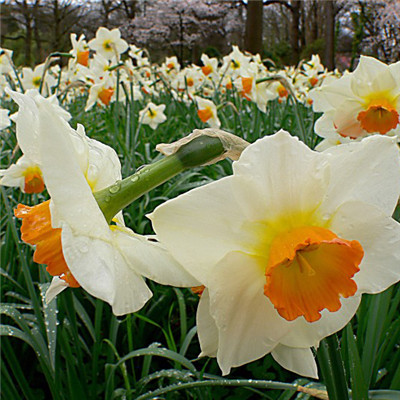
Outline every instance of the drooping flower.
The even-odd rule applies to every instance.
[[[164,113],[165,108],[165,104],[157,105],[151,102],[146,105],[146,106],[143,110],[139,111],[139,121],[143,124],[149,125],[153,129],[157,129],[158,125],[164,122],[167,118]]]
[[[359,64],[354,72],[345,74],[340,79],[328,81],[320,87],[309,93],[313,103],[314,111],[325,113],[316,121],[315,130],[318,135],[327,139],[336,140],[340,136],[356,139],[375,134],[394,136],[400,136],[400,62],[387,65],[371,57],[361,56]]]
[[[108,186],[120,177],[120,165],[116,153],[109,147],[87,138],[82,131],[76,132],[58,115],[54,111],[46,100],[36,99],[36,109],[28,111],[37,112],[38,126],[36,134],[36,154],[51,200],[32,207],[21,205],[15,210],[15,215],[22,219],[22,239],[36,246],[34,261],[47,264],[47,271],[55,277],[47,297],[56,295],[67,286],[81,286],[92,295],[108,302],[112,307],[115,314],[120,315],[136,311],[142,307],[152,294],[145,282],[143,276],[165,284],[169,283],[179,286],[185,286],[192,281],[197,282],[176,263],[160,245],[134,233],[124,226],[121,214],[115,218],[115,225],[109,226],[93,195],[93,190],[99,190]],[[30,117],[20,110],[18,119]],[[29,149],[24,149],[23,140],[20,148],[30,156]]]
[[[344,327],[356,312],[362,293],[378,293],[400,279],[400,224],[391,218],[400,194],[400,153],[392,139],[374,136],[358,143],[339,146],[322,153],[315,152],[282,130],[274,135],[259,140],[244,150],[239,160],[233,164],[234,175],[193,190],[161,205],[150,216],[158,237],[175,258],[204,285],[197,313],[197,323],[202,355],[216,357],[224,374],[229,373],[232,367],[242,365],[270,353],[283,367],[305,376],[317,377],[317,370],[311,347],[318,347],[320,340]]]

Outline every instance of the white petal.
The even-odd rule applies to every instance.
[[[272,353],[273,358],[284,368],[300,375],[313,378],[318,380],[318,372],[316,363],[312,352],[310,348],[300,348],[290,347],[279,344],[279,345],[275,347]]]
[[[196,323],[198,331],[197,331],[201,348],[201,352],[200,357],[206,356],[213,357],[217,357],[218,343],[218,330],[215,321],[210,313],[210,301],[208,289],[205,289],[201,296],[198,307],[197,312]]]
[[[108,226],[104,217],[93,196],[90,188],[82,172],[69,136],[64,130],[68,128],[61,122],[60,118],[51,113],[51,108],[44,102],[40,107],[39,114],[40,131],[39,144],[42,161],[41,167],[46,186],[50,194],[56,210],[56,217],[52,221],[55,227],[62,221],[66,221],[72,229],[82,234],[106,237],[110,235]]]
[[[255,259],[238,252],[231,252],[214,268],[213,277],[208,286],[210,297],[210,313],[217,325],[219,334],[217,360],[224,375],[229,373],[231,367],[239,366],[257,359],[270,352],[291,327],[290,323],[280,317],[267,297],[263,293],[265,278],[263,269]]]
[[[53,277],[53,278],[50,285],[47,290],[45,296],[46,304],[48,304],[60,293],[64,290],[69,287],[68,283],[56,276],[57,277]]]
[[[326,211],[334,210],[337,204],[342,204],[347,201],[356,200],[374,205],[379,208],[387,215],[392,215],[397,203],[400,193],[400,154],[397,146],[392,139],[380,136],[373,136],[356,143],[345,144],[328,149],[323,153],[330,155],[328,159],[331,167],[331,176],[328,194],[323,206]]]
[[[113,230],[114,242],[121,252],[128,265],[139,274],[164,285],[171,285],[181,287],[191,287],[200,285],[200,283],[183,268],[165,249],[161,244],[157,242],[149,241],[146,237],[134,234],[131,230],[126,229],[117,228]]]
[[[228,177],[199,188],[194,189],[172,200],[166,202],[155,209],[153,213],[148,216],[152,221],[154,229],[160,241],[183,266],[195,277],[200,281],[204,283],[207,278],[209,269],[229,251],[243,249],[243,234],[241,228],[244,218],[241,212],[240,205],[236,202],[231,186],[232,177]]]
[[[143,278],[134,271],[126,262],[124,258],[114,245],[98,239],[90,238],[85,236],[75,235],[65,223],[62,227],[62,245],[64,257],[71,272],[82,287],[88,292],[94,296],[108,302],[112,307],[115,315],[123,315],[128,313],[135,312],[142,308],[152,295]]]
[[[262,220],[275,219],[279,216],[295,211],[311,211],[318,207],[323,197],[328,180],[326,157],[311,150],[305,145],[285,131],[280,131],[274,135],[262,138],[246,148],[241,155],[239,161],[233,163],[233,167],[236,181],[234,181],[234,190],[240,204],[246,209],[248,220]]]
[[[334,313],[324,309],[321,313],[321,317],[318,321],[310,323],[308,322],[302,317],[297,318],[293,323],[292,327],[285,337],[280,340],[280,343],[292,347],[318,347],[320,340],[342,329],[351,319],[355,314],[362,298],[359,294],[355,296],[341,299],[342,308]]]
[[[378,209],[370,205],[358,202],[351,202],[343,205],[339,208],[332,221],[331,228],[338,236],[350,240],[358,240],[362,246],[365,252],[364,257],[360,265],[360,271],[353,277],[358,287],[358,293],[379,293],[400,280],[400,223],[387,216]]]

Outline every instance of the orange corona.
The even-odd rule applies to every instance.
[[[24,173],[24,192],[29,194],[36,193],[41,193],[44,189],[45,187],[41,172],[39,167],[35,166],[36,167],[31,167],[26,169]]]
[[[104,88],[99,92],[98,97],[104,105],[109,105],[109,104],[114,93],[114,89],[111,88],[107,89]]]
[[[320,319],[322,310],[326,309],[332,312],[339,310],[341,306],[340,297],[346,298],[355,294],[358,287],[352,278],[358,271],[364,252],[359,242],[354,240],[350,241],[342,239],[329,230],[324,228],[311,226],[307,227],[297,228],[277,236],[272,242],[266,272],[266,283],[264,287],[264,293],[271,301],[281,316],[290,321],[302,316],[309,322],[314,322]]]
[[[213,117],[213,112],[210,107],[206,107],[205,109],[199,109],[197,113],[202,122],[206,122],[211,118]]]
[[[54,229],[51,225],[51,216],[49,207],[50,201],[47,201],[38,205],[31,207],[21,204],[20,203],[14,211],[15,216],[22,219],[21,234],[22,241],[36,246],[33,259],[36,263],[48,265],[46,269],[52,276],[58,276],[69,284],[70,287],[79,287],[79,284],[71,273],[67,265],[62,251],[61,234],[61,229]]]
[[[370,133],[378,132],[381,134],[385,134],[391,130],[397,127],[399,123],[399,115],[392,103],[384,98],[379,98],[370,102],[367,109],[363,111],[358,114],[357,119],[360,123],[362,128],[366,131]]]
[[[89,54],[89,50],[85,51],[81,51],[77,53],[77,62],[82,65],[84,66],[88,66]]]

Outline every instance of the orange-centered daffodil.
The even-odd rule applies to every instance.
[[[216,357],[223,374],[228,374],[232,368],[255,360],[269,353],[285,368],[302,375],[317,378],[318,372],[312,349],[325,337],[343,328],[355,314],[363,293],[378,293],[400,280],[400,224],[391,218],[400,194],[400,155],[396,144],[392,139],[378,135],[320,153],[313,151],[285,131],[258,140],[243,151],[239,160],[233,163],[233,175],[195,189],[157,207],[150,217],[157,236],[174,258],[184,266],[205,288],[201,295],[197,312],[197,327],[202,356]]]

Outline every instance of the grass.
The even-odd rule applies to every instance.
[[[196,334],[195,319],[198,297],[188,289],[178,289],[147,282],[155,295],[140,312],[118,318],[112,314],[109,305],[92,297],[81,289],[71,289],[63,292],[47,307],[44,302],[44,293],[51,279],[42,267],[32,262],[33,248],[20,241],[19,223],[13,215],[13,209],[18,203],[35,204],[45,199],[47,195],[27,195],[14,188],[1,187],[1,358],[1,393],[4,399],[144,399],[156,397],[170,399],[308,399],[311,395],[295,392],[295,385],[300,384],[309,388],[325,388],[320,384],[297,376],[283,369],[269,356],[235,369],[226,379],[221,377],[215,359],[198,359],[199,345]],[[157,98],[149,97],[142,101],[130,101],[84,112],[85,97],[77,98],[75,102],[65,105],[73,116],[72,125],[83,124],[88,135],[112,146],[120,156],[124,178],[141,165],[151,163],[162,157],[154,150],[157,143],[173,141],[205,125],[198,119],[194,105],[176,101],[165,91]],[[400,285],[395,285],[379,295],[364,295],[361,306],[350,324],[339,334],[340,352],[346,371],[345,381],[352,392],[353,399],[398,399],[400,387]],[[287,103],[270,102],[266,113],[261,113],[254,104],[242,99],[232,91],[218,98],[218,104],[227,104],[219,110],[222,128],[243,137],[250,142],[283,128],[294,134],[299,131],[293,106]],[[147,194],[123,211],[127,225],[139,233],[151,233],[151,225],[145,216],[159,204],[188,190],[231,173],[231,163],[226,160],[218,164],[185,172]],[[167,121],[154,130],[139,123],[138,114],[148,100],[166,104]],[[1,167],[5,168],[18,159],[21,151],[14,151],[16,144],[15,134],[12,128],[4,134],[1,146]],[[314,147],[318,139],[313,133],[313,125],[317,117],[310,108],[299,105],[299,110],[310,147]],[[16,109],[13,105],[6,103],[2,105]]]

